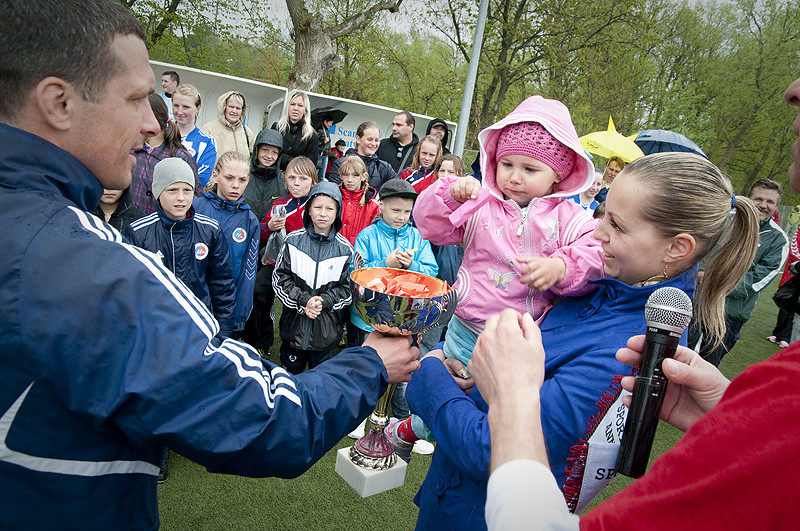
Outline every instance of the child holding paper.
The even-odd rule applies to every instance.
[[[402,179],[396,178],[388,181],[381,186],[379,192],[382,213],[372,224],[361,231],[356,239],[355,250],[365,260],[365,267],[386,267],[404,269],[433,276],[437,275],[438,267],[429,242],[423,239],[418,229],[408,223],[417,194],[410,183]],[[367,334],[372,330],[351,307],[351,320],[347,327],[348,346],[361,345]],[[403,419],[410,415],[405,397],[405,384],[398,384],[392,399],[392,411],[394,416]],[[351,436],[357,439],[363,432],[361,425]],[[426,453],[432,453],[432,446],[427,445]]]

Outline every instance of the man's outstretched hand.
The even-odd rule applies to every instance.
[[[375,349],[386,367],[390,383],[406,382],[410,380],[412,372],[416,371],[420,366],[418,359],[420,353],[418,347],[411,347],[411,336],[389,336],[373,330],[367,337],[363,344]]]

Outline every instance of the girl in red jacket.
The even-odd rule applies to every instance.
[[[347,156],[340,166],[339,174],[342,181],[340,185],[343,203],[341,217],[343,226],[340,232],[354,246],[357,235],[372,222],[376,215],[380,214],[380,207],[375,198],[376,190],[368,185],[369,176],[366,166],[361,158],[357,156]]]
[[[408,181],[414,187],[415,191],[419,194],[429,186],[437,179],[434,169],[438,164],[442,156],[443,151],[440,140],[436,137],[428,135],[423,138],[418,144],[413,157],[412,165],[407,169],[400,173],[400,177]]]

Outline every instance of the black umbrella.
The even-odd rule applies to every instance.
[[[667,130],[646,130],[638,133],[634,141],[640,148],[645,155],[662,152],[690,152],[708,158],[699,146],[689,138],[682,134]]]
[[[317,130],[322,126],[323,118],[328,113],[333,119],[334,124],[341,122],[346,117],[348,113],[338,109],[329,106],[325,106],[312,110],[311,115],[311,123],[315,130]]]

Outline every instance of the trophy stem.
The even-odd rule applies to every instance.
[[[393,446],[384,435],[384,429],[388,424],[388,418],[387,413],[389,402],[397,384],[390,384],[387,390],[379,400],[368,420],[370,428],[350,449],[350,458],[352,462],[364,468],[379,470],[384,470],[392,467],[397,459]]]

